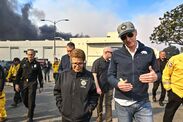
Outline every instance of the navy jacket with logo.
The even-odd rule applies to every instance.
[[[149,73],[149,66],[152,66],[153,70],[154,69],[158,76],[158,78],[160,78],[160,74],[158,66],[154,52],[152,49],[146,46],[140,42],[138,41],[139,46],[135,54],[133,60],[131,55],[126,48],[124,44],[123,47],[118,49],[113,52],[111,60],[108,71],[108,80],[110,84],[114,87],[115,87],[115,98],[139,101],[147,99],[148,101],[148,83],[141,83],[143,82],[139,81],[139,77],[140,75],[145,73]],[[133,85],[133,89],[131,91],[127,92],[122,92],[117,86],[117,85],[119,81],[121,77],[124,80],[128,79],[126,80],[129,82]]]
[[[59,110],[62,114],[62,115],[66,120],[74,122],[82,122],[89,119],[91,116],[92,112],[95,108],[97,104],[98,96],[93,78],[92,73],[84,69],[84,71],[82,72],[77,73],[72,70],[66,70],[60,73],[59,76],[59,77],[54,88],[54,96],[56,96],[56,104]]]

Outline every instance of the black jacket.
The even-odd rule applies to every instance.
[[[43,87],[43,79],[41,67],[39,63],[40,62],[38,62],[34,59],[31,63],[27,60],[29,59],[26,59],[26,58],[22,60],[20,64],[20,67],[17,73],[15,85],[16,84],[22,85],[26,87],[29,83],[36,82],[37,82],[37,78],[39,81],[40,87]]]
[[[91,117],[92,112],[96,106],[97,105],[98,95],[96,92],[96,90],[93,78],[92,73],[86,70],[85,70],[81,73],[76,73],[72,70],[68,70],[64,71],[60,74],[55,86],[54,91],[54,96],[56,96],[56,104],[63,117],[68,120],[74,122],[83,122]]]
[[[148,99],[148,83],[141,83],[143,82],[139,81],[139,77],[141,74],[148,73],[149,71],[149,66],[152,66],[153,70],[154,69],[158,76],[158,78],[160,78],[160,74],[159,69],[154,52],[151,48],[147,47],[143,44],[138,41],[139,45],[139,46],[135,54],[133,60],[131,55],[128,51],[124,45],[123,46],[123,47],[118,49],[113,52],[111,60],[108,71],[108,80],[113,87],[115,87],[115,98],[130,100],[140,101],[143,100]],[[129,82],[133,85],[133,89],[131,91],[127,92],[122,92],[122,91],[118,89],[117,85],[120,79],[121,78],[124,80],[128,79],[126,80]]]
[[[4,88],[5,80],[5,76],[3,67],[0,65],[0,92],[2,92]]]

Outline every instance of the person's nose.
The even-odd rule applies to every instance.
[[[130,41],[131,38],[127,36],[126,35],[126,40],[129,41]]]

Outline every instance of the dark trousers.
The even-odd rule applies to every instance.
[[[164,89],[162,81],[157,81],[153,83],[153,87],[152,92],[153,97],[156,97],[156,93],[159,86],[161,83],[161,94],[159,100],[160,101],[164,101],[166,93],[166,90]]]
[[[14,103],[17,104],[21,102],[22,100],[21,99],[20,92],[17,92],[15,89],[15,81],[13,81],[14,93],[15,91],[14,98]]]
[[[53,73],[53,77],[56,83],[57,79],[58,81],[58,75],[60,74],[56,73]]]
[[[107,91],[109,92],[103,93],[99,96],[97,108],[97,122],[102,122],[103,120],[102,121],[103,109],[103,99],[105,99],[105,104],[104,102],[105,106],[106,122],[112,122],[112,104],[113,90],[112,90]]]
[[[44,73],[44,78],[45,82],[49,82],[50,80],[50,70],[45,70]]]
[[[166,104],[165,111],[163,119],[163,122],[172,122],[174,115],[177,110],[181,104],[182,102],[183,104],[183,98],[181,98],[170,90],[168,93],[168,103]]]
[[[36,97],[37,83],[34,83],[34,82],[27,85],[29,86],[22,90],[24,91],[20,92],[22,93],[22,99],[24,104],[27,109],[28,107],[28,113],[27,117],[29,118],[33,118],[34,114],[35,102]]]

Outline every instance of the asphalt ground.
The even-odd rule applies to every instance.
[[[53,92],[54,82],[49,82],[44,84],[44,91],[41,93],[37,92],[36,103],[36,105],[34,119],[35,122],[57,122],[61,121],[61,117],[59,112],[55,104],[55,99],[53,95]],[[27,109],[24,107],[23,103],[17,104],[19,105],[15,108],[10,105],[13,103],[13,98],[14,94],[13,87],[9,86],[5,86],[6,100],[7,98],[6,108],[8,116],[8,118],[7,122],[26,122]],[[162,122],[162,120],[164,113],[164,107],[159,106],[158,102],[150,102],[152,103],[154,118],[154,122]],[[181,105],[176,113],[174,117],[174,121],[172,122],[183,122],[183,106]],[[114,107],[114,100],[113,103],[113,122],[117,122],[117,118],[116,113]],[[93,113],[91,120],[91,122],[95,122],[96,120],[96,109]],[[150,100],[152,100],[152,93],[151,95],[152,84],[150,84],[149,91],[150,96]],[[158,88],[157,97],[158,99],[159,97],[160,91]],[[164,102],[166,103],[167,101],[167,97]]]

